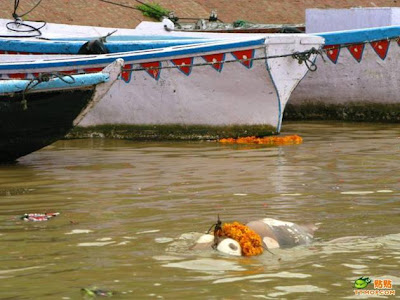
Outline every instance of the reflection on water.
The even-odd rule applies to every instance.
[[[400,286],[400,258],[399,151],[400,125],[321,123],[285,123],[283,134],[299,134],[305,141],[300,145],[275,147],[255,147],[240,145],[222,145],[212,142],[178,143],[167,142],[163,143],[108,140],[81,140],[61,141],[21,159],[14,165],[0,166],[0,299],[81,299],[79,288],[93,285],[118,292],[117,299],[245,299],[249,298],[276,299],[355,298],[352,283],[361,276],[392,279],[395,289]],[[267,217],[300,223],[319,223],[315,241],[311,246],[274,251],[258,257],[242,258],[224,256],[213,251],[195,252],[187,249],[193,242],[197,233],[206,231],[215,220],[218,213],[226,223],[236,220],[242,222]],[[17,217],[28,212],[61,212],[60,216],[47,222],[27,223]]]

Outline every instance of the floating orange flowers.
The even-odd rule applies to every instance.
[[[221,235],[231,238],[235,240],[241,245],[242,255],[247,256],[252,256],[262,254],[263,250],[261,238],[258,234],[248,227],[244,225],[237,222],[232,223],[225,223],[222,227],[222,231]]]
[[[241,137],[236,139],[234,138],[224,138],[219,140],[220,143],[233,144],[252,144],[275,145],[284,145],[297,144],[301,144],[303,140],[300,136],[296,135],[289,135],[287,136],[271,136],[263,137],[259,138],[254,136],[246,137]]]

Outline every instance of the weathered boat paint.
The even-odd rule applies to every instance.
[[[344,31],[330,32],[316,33],[315,35],[323,37],[325,40],[325,46],[342,45],[351,44],[362,43],[392,39],[400,37],[400,26],[386,26],[388,27],[383,27],[364,29],[359,29]]]
[[[88,37],[87,40],[66,40],[20,39],[0,38],[0,54],[77,54],[85,42],[97,38],[95,37]],[[182,39],[160,40],[138,40],[142,36],[132,36],[132,40],[124,41],[108,41],[103,44],[110,54],[111,53],[134,51],[162,48],[180,45],[197,44],[207,41],[206,39]]]
[[[105,73],[93,73],[95,74],[68,75],[61,78],[54,78],[49,81],[44,81],[37,85],[33,85],[30,88],[31,80],[10,80],[0,81],[0,94],[11,94],[24,91],[27,87],[31,91],[53,90],[60,89],[71,89],[77,87],[82,87],[93,86],[99,83],[109,81],[109,74]]]

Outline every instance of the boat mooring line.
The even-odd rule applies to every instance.
[[[22,93],[22,99],[21,103],[23,106],[24,111],[28,108],[27,105],[27,101],[25,97],[26,94],[32,89],[38,85],[43,82],[47,82],[54,78],[57,78],[64,82],[68,84],[72,84],[75,83],[75,78],[72,76],[68,74],[54,73],[44,73],[39,75],[39,76],[32,79],[30,81],[25,88]],[[68,77],[72,80],[70,81],[64,79],[64,77]]]
[[[305,63],[305,64],[310,71],[316,71],[317,69],[316,63],[309,58],[313,54],[318,54],[322,56],[322,49],[311,48],[311,49],[306,51],[280,55],[266,56],[254,58],[238,59],[218,61],[209,62],[192,64],[184,65],[184,67],[190,67],[211,66],[217,64],[231,63],[236,62],[245,62],[259,60],[265,60],[279,58],[291,57],[298,60],[299,64]],[[129,72],[142,71],[156,70],[163,69],[173,69],[182,67],[182,65],[171,65],[169,66],[165,66],[142,68],[123,68],[123,71],[131,71]]]

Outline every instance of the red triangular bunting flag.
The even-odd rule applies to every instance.
[[[160,73],[161,62],[151,62],[147,63],[141,63],[142,68],[146,69],[146,72],[152,77],[157,80],[159,79]]]
[[[330,46],[325,46],[324,49],[327,56],[332,62],[336,64],[337,62],[340,51],[340,46],[338,45],[328,45]]]
[[[219,72],[221,72],[222,71],[223,63],[225,56],[224,52],[220,54],[215,54],[203,56],[203,60],[204,58],[207,62],[212,63],[212,67]]]
[[[178,69],[186,75],[189,75],[191,71],[193,62],[193,58],[183,58],[179,59],[175,59],[171,60],[178,68]]]
[[[101,68],[85,68],[84,71],[86,73],[95,73],[100,72],[104,69],[100,67]]]
[[[347,47],[350,52],[355,59],[359,62],[361,61],[364,48],[365,44],[363,43],[361,44],[355,44],[348,46]]]
[[[133,66],[131,65],[133,64],[127,64],[126,66],[125,64],[125,69],[127,70],[123,70],[121,73],[121,77],[126,83],[130,82],[131,78],[132,72],[131,70]]]
[[[78,72],[78,70],[70,70],[68,71],[63,71],[60,73],[67,75],[77,74]]]
[[[9,75],[8,74],[9,78],[14,79],[25,79],[27,76],[27,74],[23,73],[18,73],[14,74],[10,74]]]
[[[242,64],[248,68],[251,68],[253,60],[251,59],[254,57],[254,53],[255,53],[254,49],[249,49],[251,50],[245,50],[232,52],[232,54],[236,59],[240,60],[241,64]]]
[[[383,60],[385,59],[388,51],[390,41],[388,40],[380,40],[382,41],[378,41],[372,42],[370,43],[372,47],[380,58]]]

